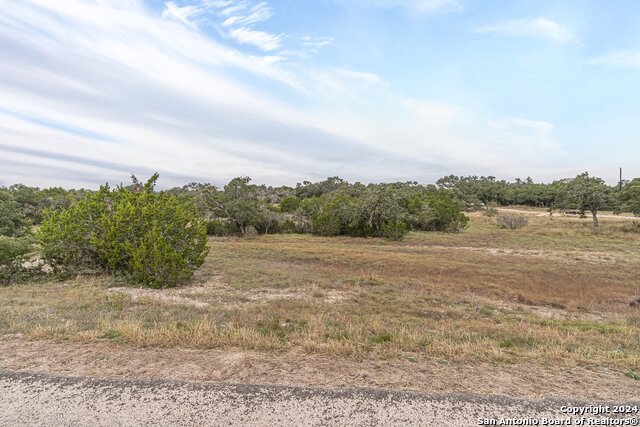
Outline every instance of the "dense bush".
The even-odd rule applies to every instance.
[[[17,279],[20,273],[24,271],[23,265],[27,261],[32,250],[31,240],[24,238],[17,238],[4,236],[0,236],[0,285],[5,285],[10,283]]]
[[[223,219],[215,219],[209,220],[206,224],[207,234],[211,236],[227,237],[228,236],[235,236],[239,235],[239,231],[237,227],[233,224]]]
[[[0,189],[0,236],[7,236],[12,237],[21,236],[27,233],[27,220],[19,208],[18,204],[14,199],[11,193],[6,190]]]
[[[301,201],[298,197],[294,196],[288,196],[281,201],[279,206],[282,212],[291,213],[295,212],[298,208],[301,202]]]
[[[382,225],[382,235],[387,238],[391,240],[397,241],[401,240],[405,237],[409,230],[407,224],[400,222],[387,222]]]
[[[469,219],[461,210],[460,204],[450,195],[444,192],[440,192],[435,194],[431,194],[428,199],[429,215],[429,220],[426,226],[421,230],[430,231],[438,231],[456,233],[461,231],[467,227]]]
[[[620,201],[622,205],[623,209],[627,210],[631,212],[636,216],[640,216],[640,178],[636,178],[625,185],[620,195]]]
[[[514,214],[506,214],[500,215],[496,218],[497,225],[501,228],[507,228],[513,230],[525,227],[528,225],[528,220],[525,216]]]
[[[173,286],[191,276],[194,270],[203,263],[208,250],[206,244],[206,225],[193,202],[162,192],[153,191],[157,177],[157,173],[143,186],[127,189],[120,187],[112,191],[106,186],[66,209],[58,211],[46,211],[38,235],[42,243],[43,258],[55,269],[75,272],[102,271],[127,275],[136,282],[156,287]]]

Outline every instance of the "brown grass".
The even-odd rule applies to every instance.
[[[229,348],[267,352],[295,351],[360,359],[371,358],[401,359],[416,357],[449,362],[506,364],[524,362],[540,365],[584,366],[597,365],[636,371],[640,369],[640,310],[628,304],[640,295],[640,234],[623,232],[624,221],[604,221],[599,234],[594,234],[588,221],[563,218],[530,217],[529,227],[518,230],[499,230],[493,218],[475,215],[468,230],[459,234],[411,233],[403,243],[376,239],[328,238],[294,235],[263,236],[256,239],[212,238],[210,256],[192,284],[176,290],[137,290],[103,277],[82,277],[63,282],[20,284],[0,289],[0,334],[24,334],[28,337],[82,342],[109,341],[138,347]]]

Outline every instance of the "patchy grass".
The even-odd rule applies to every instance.
[[[640,310],[628,304],[640,295],[640,234],[620,231],[625,221],[604,219],[600,232],[594,235],[588,220],[531,216],[527,229],[499,230],[494,219],[474,214],[470,228],[461,234],[411,233],[404,242],[340,237],[330,238],[294,235],[262,236],[256,239],[212,238],[208,260],[191,284],[176,290],[151,290],[130,288],[107,277],[81,277],[63,282],[32,283],[0,288],[0,334],[23,334],[28,337],[85,342],[105,340],[136,347],[230,348],[276,353],[290,349],[349,358],[430,359],[461,363],[484,362],[499,364],[525,362],[541,365],[603,365],[634,373],[640,369]]]

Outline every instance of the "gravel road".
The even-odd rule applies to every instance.
[[[233,386],[161,381],[114,380],[59,377],[45,375],[0,371],[0,426],[226,426],[231,425],[254,426],[287,426],[326,425],[365,426],[376,425],[465,426],[478,425],[478,418],[534,418],[540,420],[544,417],[556,419],[568,418],[559,411],[562,405],[583,406],[587,403],[554,400],[528,401],[499,397],[484,397],[462,394],[440,395],[360,389],[338,391],[290,387],[237,385]]]

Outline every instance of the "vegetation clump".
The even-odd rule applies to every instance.
[[[191,277],[195,269],[203,263],[208,252],[205,220],[199,215],[195,205],[189,201],[163,192],[155,192],[154,187],[159,175],[155,174],[142,186],[135,178],[132,188],[119,187],[112,191],[107,185],[65,209],[57,211],[51,210],[44,211],[44,219],[38,231],[38,236],[42,244],[42,254],[45,261],[55,269],[72,272],[96,272],[100,271],[125,275],[136,282],[157,288],[173,286]]]
[[[6,285],[11,283],[19,277],[20,273],[25,272],[24,264],[28,261],[30,253],[32,252],[32,246],[31,241],[27,238],[17,238],[0,235],[0,285]]]
[[[528,220],[525,216],[514,214],[506,214],[500,215],[496,218],[497,223],[500,228],[505,228],[513,230],[526,227],[528,224]]]

